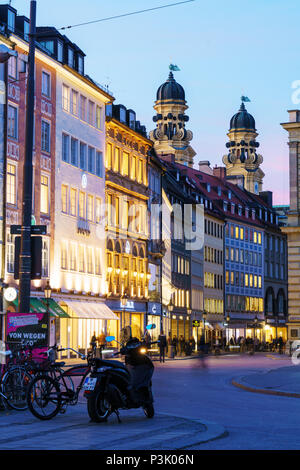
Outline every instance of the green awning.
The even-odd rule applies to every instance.
[[[61,308],[59,304],[52,299],[49,299],[49,310],[51,315],[54,316],[62,318],[70,318],[70,316]],[[46,299],[43,299],[43,303],[44,303],[46,307],[47,303]]]
[[[35,298],[30,298],[30,311],[33,312],[40,313],[44,313],[47,311],[46,307],[39,299]]]

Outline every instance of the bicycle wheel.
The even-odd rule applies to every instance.
[[[47,375],[39,375],[32,379],[28,387],[27,394],[27,401],[28,407],[32,414],[41,420],[49,420],[56,416],[60,410],[61,406],[61,397],[60,388],[57,382],[52,378]]]
[[[26,394],[28,385],[31,380],[31,376],[24,368],[18,367],[14,367],[6,372],[2,380],[2,391],[8,406],[13,409],[18,411],[22,411],[27,409],[27,405]]]

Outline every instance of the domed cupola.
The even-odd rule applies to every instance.
[[[229,141],[225,144],[228,150],[227,154],[223,156],[223,162],[226,167],[227,178],[233,182],[242,186],[249,191],[257,194],[262,191],[262,187],[264,174],[260,167],[263,161],[263,156],[257,153],[259,143],[255,140],[258,135],[255,126],[255,121],[252,115],[245,109],[244,101],[250,101],[249,98],[242,96],[242,102],[239,111],[230,119],[230,128],[228,134]]]
[[[185,92],[182,86],[178,83],[175,80],[172,72],[170,72],[169,75],[168,80],[159,87],[157,91],[156,100],[159,101],[171,100],[178,101],[185,101]]]
[[[157,155],[174,155],[176,162],[187,165],[192,167],[195,152],[190,145],[193,135],[191,131],[185,128],[189,118],[185,113],[188,108],[185,98],[185,92],[183,88],[175,79],[171,70],[180,70],[171,64],[169,76],[167,80],[158,88],[154,108],[156,113],[152,118],[157,127],[150,133],[150,137],[154,144]]]
[[[231,118],[230,123],[230,130],[236,129],[234,130],[244,129],[251,130],[255,131],[255,121],[253,117],[250,113],[248,113],[245,107],[244,102],[242,102],[238,113],[237,113]]]

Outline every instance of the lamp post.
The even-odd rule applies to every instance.
[[[22,217],[20,254],[19,273],[19,303],[18,307],[19,312],[29,313],[30,308],[31,272],[31,226],[32,204],[33,170],[33,145],[34,123],[34,103],[35,81],[35,52],[36,30],[36,0],[31,0],[30,7],[30,22],[29,45],[27,96],[26,122],[25,137],[25,151],[23,175]]]
[[[121,313],[121,321],[120,330],[122,330],[123,324],[123,322],[125,318],[125,308],[127,304],[128,295],[124,290],[124,294],[121,297],[121,304],[123,308],[123,311]]]
[[[47,314],[49,314],[49,300],[51,297],[52,290],[50,285],[48,280],[47,283],[45,287],[44,292],[46,300],[47,310]]]
[[[255,348],[256,332],[256,326],[258,322],[258,318],[256,313],[254,320],[254,334],[253,349],[253,353],[255,352]]]
[[[206,339],[205,324],[207,316],[207,312],[205,311],[203,311],[202,315],[204,327],[204,342],[206,345]]]

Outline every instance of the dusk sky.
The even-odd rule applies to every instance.
[[[86,53],[86,73],[102,84],[108,84],[115,97],[115,101],[135,110],[140,121],[146,125],[148,132],[155,127],[152,118],[154,114],[153,106],[157,88],[167,79],[169,62],[177,64],[182,70],[174,73],[177,81],[184,87],[189,108],[190,120],[187,127],[193,131],[194,138],[191,144],[196,152],[195,167],[199,160],[209,160],[212,166],[222,163],[230,118],[239,108],[241,95],[249,96],[251,102],[246,104],[247,110],[255,117],[260,145],[259,151],[265,159],[262,168],[265,173],[264,190],[273,190],[275,204],[289,203],[287,134],[279,124],[288,120],[287,110],[300,107],[292,102],[292,83],[300,78],[300,57],[299,36],[300,0],[234,0],[206,2],[197,0],[189,3],[138,15],[75,28],[63,32]],[[112,0],[108,2],[100,0],[37,0],[37,25],[42,26],[52,26],[60,27],[173,3],[178,0]],[[29,16],[29,0],[12,0],[12,6],[18,10],[18,14]]]

